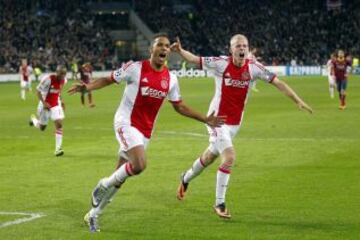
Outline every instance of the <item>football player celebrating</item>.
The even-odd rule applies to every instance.
[[[180,90],[176,76],[171,73],[165,65],[166,60],[170,52],[170,43],[166,34],[159,34],[154,37],[150,47],[150,59],[136,62],[130,62],[113,72],[110,77],[100,78],[88,84],[77,84],[71,87],[68,92],[71,94],[78,92],[94,90],[99,89],[114,83],[127,82],[122,99],[114,118],[114,128],[117,139],[120,145],[119,158],[120,163],[127,162],[124,164],[118,164],[119,168],[110,176],[100,180],[92,193],[92,209],[85,215],[84,220],[89,226],[91,232],[95,232],[100,230],[97,220],[99,215],[112,197],[127,178],[137,175],[145,170],[147,163],[145,151],[151,137],[154,124],[163,101],[167,98],[178,113],[185,116],[207,124],[210,127],[219,127],[224,121],[224,117],[216,117],[213,113],[206,116],[196,112],[186,105],[181,99]]]
[[[249,95],[249,89],[251,82],[259,79],[271,84],[293,100],[300,109],[303,109],[311,113],[312,109],[285,83],[279,80],[275,74],[265,69],[265,67],[254,59],[248,58],[249,50],[248,40],[244,35],[236,34],[230,39],[230,56],[212,57],[199,57],[183,49],[179,39],[171,46],[172,50],[178,53],[187,61],[194,64],[198,64],[202,68],[213,73],[215,77],[215,83],[216,87],[215,94],[210,104],[209,112],[215,112],[215,115],[227,116],[225,124],[219,127],[208,127],[210,145],[199,158],[197,158],[191,167],[181,175],[181,180],[177,192],[177,199],[183,200],[191,180],[197,176],[219,156],[221,157],[221,162],[217,172],[216,189],[216,196],[214,208],[216,214],[223,218],[230,218],[231,215],[225,204],[225,197],[229,181],[231,170],[235,160],[235,150],[233,146],[232,140],[239,130],[243,117],[246,102]]]

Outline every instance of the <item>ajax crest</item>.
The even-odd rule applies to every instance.
[[[163,89],[167,89],[168,87],[168,83],[166,79],[162,79],[161,82],[161,86]]]

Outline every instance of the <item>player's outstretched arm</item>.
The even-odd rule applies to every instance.
[[[273,85],[283,93],[287,96],[291,98],[296,104],[299,108],[301,110],[305,110],[309,112],[309,113],[313,113],[313,112],[312,108],[303,101],[295,92],[291,87],[284,82],[275,77],[275,78],[272,82]]]
[[[214,112],[208,116],[205,116],[195,111],[182,102],[178,103],[172,103],[174,109],[180,114],[187,117],[192,118],[201,122],[205,123],[211,127],[219,127],[224,124],[225,120],[226,120],[226,116],[214,116]]]
[[[313,113],[313,112],[312,108],[305,103],[295,92],[292,88],[291,88],[284,82],[275,77],[275,78],[272,82],[273,85],[275,86],[282,92],[289,97],[296,103],[299,108],[299,109],[308,111],[309,113]]]
[[[78,92],[85,92],[93,90],[100,89],[106,86],[113,84],[114,82],[111,78],[107,77],[105,78],[100,78],[96,79],[88,84],[80,83],[76,83],[71,86],[67,92],[71,95],[72,95]]]
[[[177,37],[175,42],[170,46],[171,51],[178,53],[184,60],[190,63],[197,64],[199,65],[200,63],[200,57],[195,55],[192,53],[188,51],[183,49],[181,45],[181,43],[179,37]]]

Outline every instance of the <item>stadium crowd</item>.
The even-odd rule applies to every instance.
[[[70,69],[70,65],[73,61],[82,62],[91,62],[95,69],[107,69],[115,67],[116,63],[112,40],[104,30],[102,22],[95,21],[95,15],[88,12],[86,6],[81,4],[82,1],[51,1],[47,0],[41,1],[17,1],[1,0],[0,3],[0,36],[0,72],[17,72],[19,67],[21,58],[29,58],[33,66],[41,67],[44,71],[53,71],[57,64],[66,64]]]
[[[226,41],[233,34],[239,32],[248,36],[252,47],[257,47],[263,62],[268,65],[288,65],[296,63],[298,65],[321,65],[325,64],[331,52],[340,48],[353,55],[360,55],[360,45],[357,41],[360,30],[360,2],[353,0],[347,0],[339,10],[327,11],[325,0],[307,0],[299,2],[294,0],[285,1],[279,0],[270,1],[262,0],[254,1],[216,0],[175,1],[158,0],[154,1],[135,1],[135,10],[154,32],[168,32],[171,38],[180,37],[184,46],[192,52],[203,55],[211,55],[228,54]],[[81,63],[90,62],[96,70],[113,69],[119,65],[114,43],[109,36],[109,22],[104,16],[99,18],[88,9],[87,0],[77,0],[64,2],[47,0],[29,1],[20,1],[0,0],[0,69],[0,73],[7,72],[17,72],[21,58],[28,58],[34,67],[40,67],[45,71],[54,70],[56,64],[65,64],[69,67],[74,60]]]
[[[295,60],[300,65],[324,65],[332,52],[341,47],[353,55],[360,55],[360,45],[357,41],[360,30],[360,2],[351,0],[346,1],[340,9],[328,11],[324,0],[300,1],[291,0],[287,1],[278,0],[270,1],[263,0],[253,1],[217,0],[203,0],[191,1],[193,8],[183,11],[170,5],[168,1],[162,0],[155,4],[144,1],[137,2],[137,9],[143,19],[156,31],[169,31],[173,36],[180,36],[184,46],[193,52],[204,55],[229,54],[223,47],[228,45],[227,40],[233,34],[239,32],[248,36],[252,46],[259,48],[260,54],[265,64],[279,65],[290,64],[291,60]],[[148,14],[150,9],[152,14]]]

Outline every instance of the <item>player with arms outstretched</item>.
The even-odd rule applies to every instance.
[[[251,81],[258,79],[273,85],[292,100],[295,102],[298,107],[311,113],[312,109],[285,83],[279,80],[275,74],[265,69],[264,66],[255,60],[247,58],[249,51],[248,39],[244,35],[236,34],[230,39],[230,56],[210,57],[199,57],[183,49],[179,39],[171,47],[172,50],[178,53],[187,61],[194,64],[198,64],[202,68],[213,73],[215,77],[215,94],[210,104],[209,112],[215,112],[215,115],[227,116],[225,124],[220,127],[208,127],[209,136],[209,146],[200,157],[196,159],[191,168],[186,171],[181,175],[181,180],[177,192],[177,199],[183,200],[191,180],[197,176],[219,156],[221,157],[221,162],[217,172],[216,185],[216,196],[214,208],[216,214],[223,218],[230,218],[231,215],[225,204],[225,197],[229,181],[231,170],[235,160],[235,150],[233,146],[232,140],[240,129],[245,107],[249,94]]]
[[[43,131],[45,130],[48,122],[49,118],[54,121],[55,127],[55,156],[60,156],[64,154],[62,147],[63,135],[63,131],[64,107],[63,103],[61,99],[61,92],[64,85],[67,81],[65,77],[67,71],[65,66],[59,65],[56,70],[56,74],[50,74],[43,77],[37,87],[37,95],[39,99],[39,102],[37,110],[37,117],[34,115],[31,116],[30,125],[35,127]]]
[[[92,193],[92,209],[85,215],[84,220],[89,226],[91,232],[100,231],[97,221],[99,215],[112,197],[118,190],[127,178],[140,174],[146,167],[147,159],[146,161],[145,151],[151,137],[153,128],[161,106],[166,98],[169,100],[175,110],[182,115],[196,120],[205,123],[211,127],[219,127],[225,120],[221,117],[215,117],[213,113],[206,116],[194,111],[183,102],[181,98],[177,77],[171,73],[165,65],[166,60],[170,52],[170,43],[166,34],[159,34],[154,37],[150,47],[150,59],[136,62],[130,62],[113,72],[110,77],[100,78],[87,84],[78,84],[71,87],[68,92],[71,94],[84,91],[99,89],[114,83],[127,82],[122,99],[114,118],[114,128],[117,139],[120,145],[119,156],[119,162],[125,164],[119,164],[119,168],[110,176],[99,181]]]

